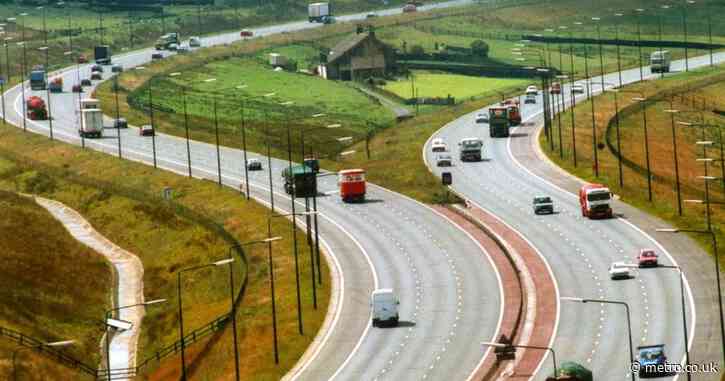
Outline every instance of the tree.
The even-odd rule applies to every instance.
[[[471,49],[471,53],[476,56],[483,57],[487,57],[489,52],[489,46],[485,41],[481,40],[476,40],[471,43],[470,47]]]
[[[424,48],[420,45],[412,45],[410,49],[410,54],[416,56],[423,56],[425,53]]]

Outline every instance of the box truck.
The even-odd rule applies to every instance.
[[[328,2],[320,2],[314,3],[308,5],[309,22],[324,22],[324,20],[330,18],[332,15],[330,6]]]

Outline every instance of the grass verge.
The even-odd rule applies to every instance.
[[[102,256],[74,239],[61,223],[33,200],[8,191],[0,190],[0,251],[4,254],[0,265],[0,297],[3,307],[0,313],[0,325],[47,342],[76,339],[74,345],[64,348],[67,353],[87,364],[97,364],[101,358],[98,350],[104,310],[110,305],[112,284],[112,269]],[[62,366],[55,366],[48,360],[40,360],[33,352],[26,349],[18,357],[17,379],[40,379],[49,374],[62,375],[68,379],[76,378],[75,372]],[[0,378],[12,379],[12,352],[22,347],[0,337]],[[0,159],[0,178],[5,178],[13,168],[10,162]]]
[[[218,186],[208,181],[194,180],[62,143],[52,142],[41,136],[23,133],[14,127],[0,126],[0,155],[5,163],[0,188],[38,194],[58,200],[81,212],[97,230],[119,245],[139,256],[144,266],[144,294],[150,298],[168,298],[168,303],[148,308],[139,345],[139,360],[151,355],[161,346],[171,344],[177,339],[176,274],[179,269],[229,257],[228,243],[213,227],[222,228],[240,242],[265,238],[269,210],[254,202],[245,201],[236,191]],[[306,335],[299,337],[296,324],[293,260],[291,245],[291,223],[282,219],[274,219],[273,233],[284,238],[274,246],[276,272],[277,302],[286,308],[279,308],[279,334],[293,339],[281,341],[282,361],[278,367],[272,366],[271,340],[267,340],[269,300],[266,255],[261,251],[247,250],[249,265],[247,274],[235,266],[237,283],[246,275],[249,280],[246,296],[238,310],[239,338],[245,345],[241,360],[252,373],[277,379],[299,358],[313,338],[323,320],[329,296],[329,286],[318,291],[319,309],[313,312],[309,287],[303,287],[303,307],[307,312],[304,317]],[[229,275],[225,268],[184,274],[183,284],[185,328],[190,331],[229,310]],[[198,375],[212,379],[224,378],[233,367],[233,357],[229,351],[215,357],[216,365],[205,370]],[[310,285],[309,261],[301,260],[302,285]],[[161,194],[165,187],[173,188],[174,206],[162,201]],[[220,337],[219,342],[232,341],[228,328]],[[304,244],[299,253],[302,259],[310,258]],[[327,268],[323,265],[323,275],[327,281]],[[96,332],[100,338],[101,327]]]

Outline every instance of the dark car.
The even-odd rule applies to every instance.
[[[78,93],[82,93],[83,91],[82,86],[78,84],[72,86],[72,92]]]
[[[104,71],[102,66],[97,64],[95,64],[91,66],[91,72],[98,72],[103,73]]]
[[[122,66],[118,64],[114,64],[111,69],[111,72],[114,73],[119,73],[123,72],[123,68]]]
[[[153,61],[154,60],[159,60],[164,58],[162,53],[160,52],[153,52],[151,57]]]
[[[262,169],[262,163],[259,159],[253,158],[251,158],[247,160],[247,169],[251,171],[263,170]]]
[[[102,80],[102,73],[98,72],[93,72],[90,79],[93,80]]]
[[[551,198],[547,196],[538,196],[533,199],[533,207],[534,213],[538,215],[543,213],[550,214],[554,214],[553,202]]]
[[[115,119],[113,124],[113,128],[128,128],[128,124],[126,119],[124,118],[117,118],[119,119]]]
[[[81,82],[80,86],[92,86],[92,83],[90,79],[82,79]]]
[[[139,135],[142,136],[153,136],[155,135],[155,131],[152,125],[143,125],[139,130]]]

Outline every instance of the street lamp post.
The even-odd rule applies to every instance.
[[[622,152],[621,151],[620,126],[620,118],[618,106],[618,89],[611,88],[609,89],[605,89],[602,91],[607,91],[613,93],[614,95],[615,110],[616,126],[617,150],[618,164],[618,168],[619,182],[620,188],[624,188],[623,179]]]
[[[302,316],[301,295],[300,291],[299,270],[297,256],[296,243],[294,252],[295,258],[296,287],[297,295],[298,323],[298,328],[300,335],[303,335],[303,325]],[[293,222],[292,226],[293,232],[293,239],[296,239],[296,223],[295,216],[304,216],[310,214],[314,212],[307,212],[297,213],[293,211],[292,213],[280,214],[271,215],[268,219],[268,235],[271,236],[271,221],[273,218],[288,217],[293,217]]]
[[[119,159],[123,158],[122,157],[121,132],[119,118],[120,120],[120,110],[118,89],[119,85],[118,81],[119,75],[118,74],[114,76],[113,88],[114,86],[115,107],[116,115],[115,124],[117,133],[118,155]]]
[[[679,266],[665,265],[658,265],[658,268],[676,269],[678,271],[680,287],[681,295],[681,309],[683,325],[684,344],[685,350],[685,364],[689,369],[690,359],[689,355],[688,334],[687,324],[686,309],[685,299],[684,284],[684,275],[682,270]],[[691,372],[685,372],[687,376],[687,381],[691,380]]]
[[[662,36],[663,32],[662,11],[658,11],[658,23],[659,25],[658,30],[659,34],[660,50],[662,49]],[[660,7],[660,9],[665,10],[669,9],[670,7],[671,6],[665,4]],[[664,71],[660,70],[660,78],[664,78]]]
[[[6,121],[6,115],[5,90],[5,83],[10,81],[10,74],[9,55],[9,51],[8,42],[11,38],[6,36],[3,41],[5,50],[6,67],[5,74],[5,79],[0,82],[0,96],[2,103],[2,114],[3,123],[7,122]]]
[[[675,123],[674,116],[678,111],[674,109],[673,98],[670,98],[670,109],[664,111],[670,113],[671,119],[671,127],[673,150],[673,154],[674,164],[676,183],[676,192],[678,211],[678,215],[682,217],[682,204],[680,184],[678,159],[677,142]]]
[[[604,81],[604,76],[605,70],[603,60],[603,47],[601,35],[601,26],[600,24],[601,18],[597,17],[591,17],[592,21],[594,21],[596,26],[598,46],[600,62],[600,79],[603,92],[605,84]]]
[[[552,360],[554,369],[554,377],[558,377],[558,367],[556,359],[556,355],[554,349],[550,347],[539,346],[523,345],[509,344],[505,343],[489,342],[482,342],[481,344],[485,346],[497,348],[515,348],[530,349],[543,350],[551,352],[552,356]]]
[[[75,340],[66,340],[64,341],[51,342],[45,343],[41,343],[33,346],[27,347],[21,347],[15,350],[12,355],[13,379],[14,381],[18,381],[17,374],[17,359],[18,355],[21,351],[34,349],[38,349],[44,347],[63,347],[71,345],[75,343]]]
[[[633,98],[633,100],[639,102],[640,106],[640,110],[643,116],[644,141],[645,147],[646,168],[647,174],[648,194],[648,198],[649,202],[652,202],[652,186],[651,179],[652,177],[651,172],[649,152],[647,120],[647,115],[645,101],[646,103],[646,99],[643,95],[639,97]]]
[[[186,92],[186,88],[184,85],[180,85],[182,96],[182,106],[184,114],[184,123],[186,143],[187,157],[188,177],[191,178],[192,176],[192,167],[190,149],[190,133],[188,119],[187,105]],[[168,75],[173,78],[181,75],[181,72],[173,72]]]
[[[717,291],[721,336],[721,345],[723,348],[723,356],[725,359],[725,321],[723,315],[722,297],[718,249],[716,235],[712,229],[706,230],[680,229],[666,228],[660,228],[655,230],[658,232],[676,233],[680,232],[711,235],[712,245],[714,253]],[[687,347],[687,340],[684,345]],[[684,303],[684,295],[683,297],[683,305]],[[681,269],[680,270],[680,274],[682,274]],[[686,328],[684,332],[687,332]],[[682,275],[681,277],[682,282]]]
[[[241,123],[242,143],[243,155],[244,167],[246,195],[246,199],[249,200],[250,198],[250,192],[249,177],[247,153],[246,136],[246,129],[245,106],[245,100],[243,97],[240,103],[241,108]],[[240,85],[235,87],[238,89],[242,89],[247,87],[247,85]]]
[[[635,361],[634,357],[633,348],[632,334],[630,312],[629,305],[625,302],[602,299],[588,299],[573,297],[561,297],[560,300],[564,301],[568,301],[584,303],[599,303],[621,305],[625,307],[626,314],[627,320],[628,336],[629,340],[629,362],[631,363]],[[635,381],[635,377],[634,372],[630,372],[632,381]]]
[[[271,286],[272,295],[274,339],[275,363],[278,363],[276,328],[276,312],[274,296],[273,273],[273,268],[271,252],[271,242],[279,240],[283,238],[278,236],[276,237],[269,237],[265,239],[252,241],[243,243],[230,247],[229,252],[230,259],[232,255],[232,249],[259,244],[267,244],[268,248]],[[232,315],[235,361],[235,370],[236,380],[239,381],[239,355],[237,339],[236,316],[236,307],[234,303],[234,284],[232,268],[230,263],[230,283],[232,307]]]
[[[646,10],[639,8],[635,10],[637,13],[637,30],[638,42],[637,47],[638,49],[639,63],[640,81],[643,81],[644,77],[643,68],[642,47],[641,32],[641,14]]]
[[[26,66],[27,62],[26,55],[26,45],[25,41],[18,43],[22,48],[22,62],[21,79],[20,77],[21,85],[21,91],[23,110],[23,131],[27,131],[27,100],[25,94],[25,88]]]
[[[46,86],[46,95],[48,102],[47,106],[48,110],[49,134],[51,140],[55,139],[54,138],[53,133],[53,124],[51,98],[50,84],[48,79]],[[45,63],[46,73],[50,72],[49,63],[49,47],[47,45],[37,49],[41,51],[44,51],[45,55]]]
[[[619,36],[620,20],[622,16],[623,18],[623,13],[615,13],[614,15],[617,19],[615,23],[615,31],[616,47],[617,61],[618,75],[619,85],[620,89],[623,85],[622,72],[621,60],[620,35]]]
[[[156,299],[149,301],[135,304],[131,305],[123,306],[110,309],[105,312],[105,329],[106,337],[105,341],[106,361],[106,377],[108,381],[112,381],[112,373],[110,355],[110,342],[111,340],[109,330],[110,325],[109,322],[113,313],[118,312],[125,309],[136,307],[152,305],[166,302],[166,299]]]
[[[685,67],[685,72],[689,71],[688,43],[687,15],[687,4],[693,4],[696,2],[693,0],[682,0],[682,13],[683,35],[684,39]]]
[[[214,121],[215,131],[216,153],[217,162],[218,178],[218,184],[221,188],[222,184],[221,161],[220,150],[220,142],[218,121],[217,108],[217,98],[216,94],[213,94],[213,105]],[[210,78],[203,81],[207,83],[215,82],[217,78]]]
[[[202,265],[195,266],[182,269],[177,272],[177,285],[179,314],[178,318],[179,326],[180,343],[181,353],[181,380],[186,381],[187,379],[185,361],[185,343],[183,323],[182,289],[181,287],[182,273],[188,272],[210,267],[221,266],[228,264],[234,261],[233,257]]]
[[[576,97],[574,93],[571,89],[571,85],[573,85],[575,80],[574,54],[573,43],[573,35],[570,29],[569,31],[569,37],[570,41],[569,44],[570,66],[570,99],[571,105],[570,109],[571,115],[572,140],[573,160],[574,166],[577,167],[576,136],[575,112],[576,104]],[[569,28],[566,26],[560,26],[559,28],[564,30]]]

